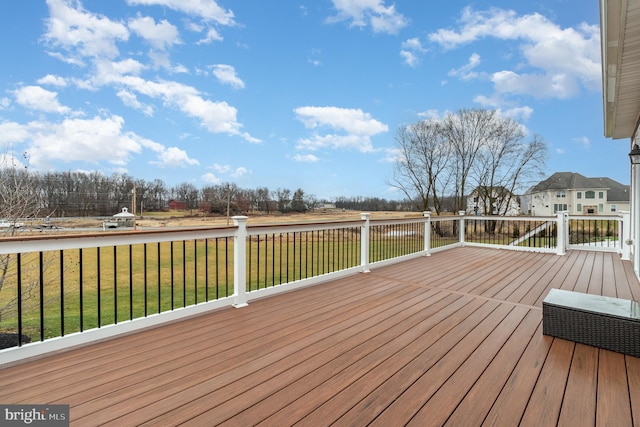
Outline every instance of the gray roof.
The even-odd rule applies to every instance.
[[[578,173],[568,172],[556,172],[545,180],[540,182],[529,190],[529,194],[543,191],[554,190],[607,190],[607,201],[621,201],[628,202],[630,198],[630,186],[622,184],[610,178],[605,177],[589,178]]]

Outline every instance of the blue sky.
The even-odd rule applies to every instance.
[[[629,182],[628,140],[610,141],[603,134],[598,2],[594,0],[495,1],[283,0],[260,1],[220,0],[35,0],[0,2],[0,48],[4,58],[0,65],[0,148],[3,154],[27,152],[32,170],[119,172],[147,180],[160,179],[170,186],[188,181],[198,187],[232,181],[244,188],[302,188],[306,193],[329,199],[341,196],[403,197],[385,183],[392,175],[396,132],[401,125],[464,108],[491,108],[522,123],[529,133],[542,136],[549,144],[548,174],[568,170],[592,177],[608,176],[625,184]]]

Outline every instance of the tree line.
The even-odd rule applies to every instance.
[[[224,183],[216,185],[209,185],[199,188],[189,182],[169,187],[160,179],[147,180],[135,178],[127,174],[115,173],[110,176],[97,172],[56,172],[36,173],[24,167],[14,164],[0,167],[0,219],[12,219],[42,217],[74,217],[111,216],[125,207],[133,211],[134,199],[136,213],[167,210],[171,207],[200,214],[233,215],[258,212],[266,214],[304,212],[328,206],[334,206],[341,209],[373,211],[409,209],[411,205],[405,201],[393,201],[372,197],[340,197],[334,201],[322,200],[300,188],[293,190],[286,188],[270,189],[264,186],[253,189],[241,188],[234,183]]]

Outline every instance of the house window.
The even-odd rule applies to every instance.
[[[581,213],[582,211],[582,204],[577,204],[576,208],[576,212]]]
[[[567,204],[554,204],[554,213],[561,211],[566,211],[567,209]]]
[[[593,191],[586,191],[585,194],[585,198],[588,199],[595,199],[595,192]]]
[[[565,198],[566,196],[566,195],[565,191],[561,190],[556,192],[556,198]]]
[[[617,206],[615,204],[611,204],[613,205],[610,205],[610,208],[611,212],[616,212],[617,210]]]
[[[577,199],[582,199],[582,192],[577,192]]]
[[[598,207],[598,212],[602,213],[604,211],[603,204],[599,204]]]
[[[604,197],[604,192],[599,192],[599,199],[603,199]]]

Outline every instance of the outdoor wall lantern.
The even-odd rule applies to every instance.
[[[640,164],[640,148],[637,143],[635,144],[634,144],[630,153],[629,154],[631,164],[636,164],[634,165]]]

